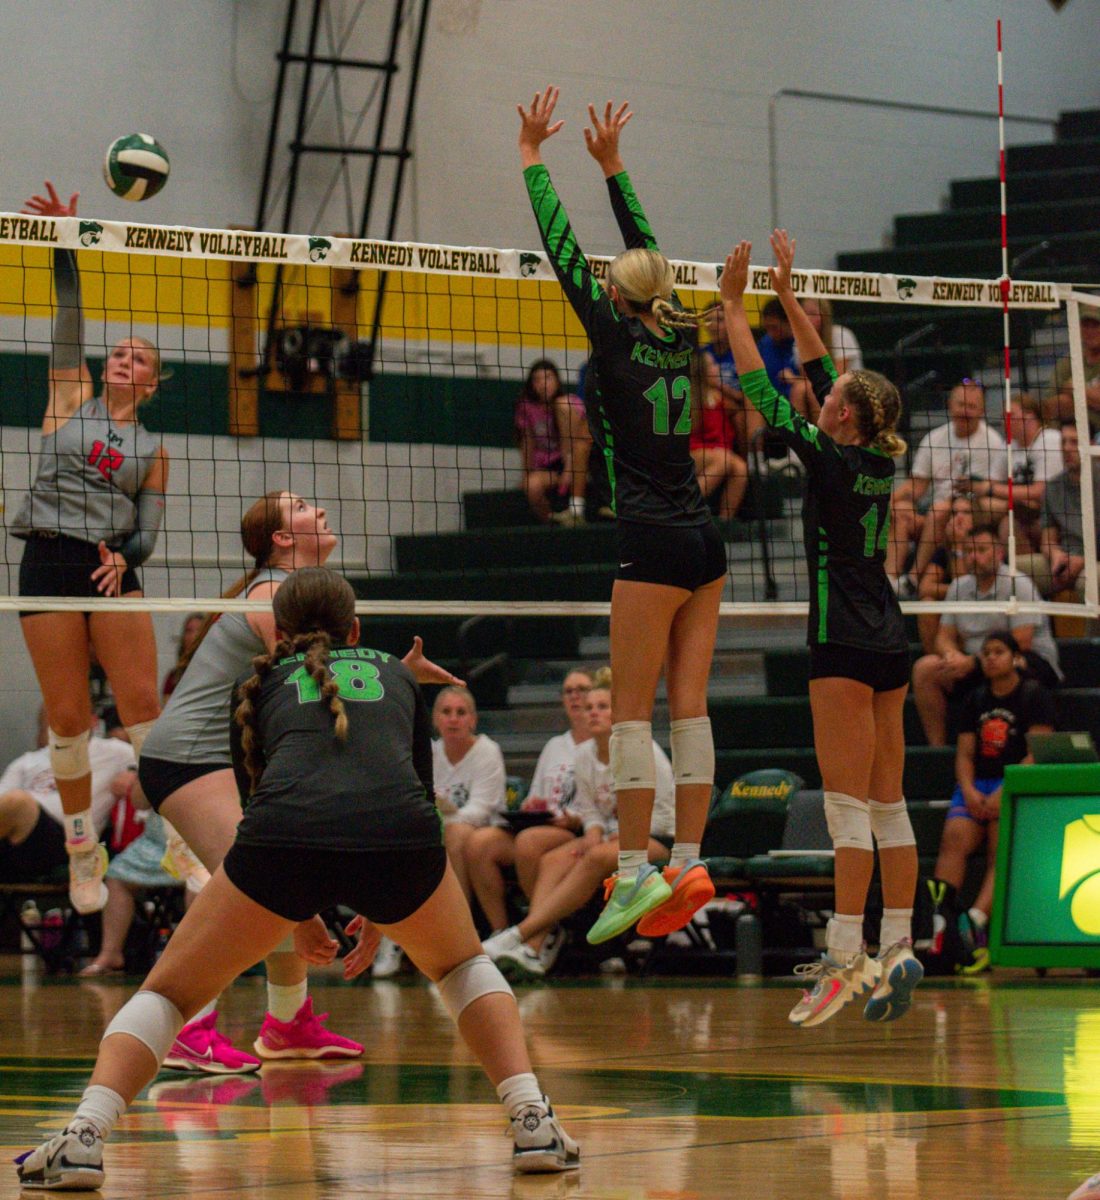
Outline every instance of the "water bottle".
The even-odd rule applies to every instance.
[[[761,979],[763,973],[762,960],[762,937],[761,922],[755,914],[745,913],[737,919],[735,930],[736,967],[738,978],[747,981],[753,981]]]
[[[42,919],[41,924],[42,931],[41,940],[43,951],[57,950],[61,942],[64,928],[64,915],[62,910],[55,908],[47,911]]]

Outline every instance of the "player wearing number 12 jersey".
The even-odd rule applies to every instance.
[[[902,614],[884,569],[893,460],[906,446],[895,431],[901,409],[897,389],[880,374],[859,369],[838,377],[824,346],[790,286],[795,244],[779,229],[771,236],[777,264],[770,279],[789,319],[804,367],[822,408],[816,426],[805,421],[770,385],[744,310],[751,245],[742,241],[727,259],[720,282],[727,327],[743,391],[773,430],[805,463],[807,484],[803,515],[810,588],[810,693],[816,752],[823,782],[825,814],[835,849],[835,912],[827,927],[825,957],[798,970],[814,983],[790,1013],[791,1022],[809,1027],[828,1019],[853,999],[871,991],[864,1015],[870,1020],[892,1020],[908,1010],[912,991],[923,972],[911,948],[911,921],[917,874],[916,847],[902,792],[905,749],[902,717],[910,666]],[[884,902],[879,958],[869,958],[863,948],[863,914],[878,843]]]
[[[521,113],[520,150],[528,192],[548,256],[567,298],[591,339],[594,386],[588,387],[589,422],[608,469],[618,526],[619,570],[612,592],[610,642],[613,723],[610,753],[620,824],[618,871],[607,883],[606,906],[587,936],[590,942],[604,942],[638,922],[641,934],[654,937],[680,928],[714,893],[699,851],[714,776],[714,748],[707,708],[707,686],[726,571],[724,546],[697,485],[690,447],[692,421],[691,362],[697,340],[698,317],[683,310],[675,296],[673,267],[660,251],[618,151],[619,133],[632,116],[625,103],[615,110],[609,101],[601,117],[590,104],[585,144],[606,178],[612,208],[627,248],[610,263],[605,291],[582,253],[541,156],[541,144],[563,126],[551,122],[559,91],[551,86]],[[656,782],[651,725],[656,687],[665,665],[671,723],[671,756],[676,786],[676,837],[669,866],[662,873],[646,860]]]

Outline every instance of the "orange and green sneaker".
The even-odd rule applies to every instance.
[[[636,878],[621,879],[617,874],[605,880],[605,906],[599,917],[586,936],[589,944],[599,944],[623,933],[648,913],[665,903],[672,894],[660,871],[650,863],[639,868]]]
[[[706,864],[696,857],[676,867],[666,866],[661,874],[671,890],[671,896],[661,906],[651,911],[638,922],[638,934],[647,938],[662,937],[682,928],[689,922],[694,914],[714,897],[715,889]]]

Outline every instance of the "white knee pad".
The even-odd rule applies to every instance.
[[[488,955],[480,953],[459,964],[437,983],[440,997],[452,1018],[456,1023],[466,1007],[483,996],[495,993],[514,995],[508,983]]]
[[[136,759],[140,759],[143,745],[145,740],[155,723],[155,719],[153,719],[131,725],[125,726]]]
[[[613,723],[610,741],[610,756],[614,786],[617,792],[626,789],[654,789],[656,781],[656,771],[651,722],[639,721]]]
[[[904,799],[895,803],[885,803],[869,800],[869,809],[870,823],[874,838],[880,849],[915,845],[915,838]]]
[[[106,1028],[103,1038],[120,1033],[126,1033],[143,1043],[153,1053],[159,1065],[163,1061],[184,1024],[182,1015],[172,1002],[162,995],[152,991],[140,990],[120,1010]]]
[[[825,791],[824,796],[824,808],[829,832],[835,848],[852,848],[874,852],[870,815],[868,804],[844,793]]]
[[[715,769],[715,752],[710,719],[704,716],[671,721],[670,729],[670,748],[675,784],[690,784],[713,785]]]
[[[55,779],[65,780],[78,779],[90,774],[90,763],[88,751],[90,732],[86,730],[73,737],[59,734],[51,728],[48,736],[50,765]]]

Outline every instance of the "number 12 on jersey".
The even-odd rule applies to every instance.
[[[670,407],[668,383],[662,376],[642,394],[654,406],[653,419],[653,432],[657,435],[668,435],[670,426]],[[690,400],[691,384],[688,376],[678,376],[673,379],[671,389],[672,401],[684,401],[673,432],[677,435],[685,435],[691,433],[692,421],[692,413]]]

